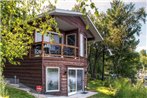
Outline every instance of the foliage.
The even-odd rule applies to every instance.
[[[140,53],[140,61],[143,66],[147,69],[147,55],[146,50],[141,50]]]
[[[7,92],[5,88],[6,86],[6,84],[2,75],[2,71],[0,71],[0,97],[3,96],[1,97],[6,96],[7,96]],[[0,68],[0,70],[1,70],[1,69]]]
[[[91,18],[104,39],[104,41],[102,42],[89,43],[88,51],[89,73],[89,75],[90,73],[92,78],[101,78],[102,70],[102,66],[105,66],[105,72],[109,74],[110,73],[118,75],[116,76],[128,77],[132,79],[134,79],[137,72],[137,69],[139,65],[139,55],[135,50],[135,49],[139,42],[140,41],[136,39],[135,35],[139,35],[140,34],[141,26],[141,21],[145,22],[146,13],[144,8],[135,9],[135,5],[132,3],[126,4],[123,2],[119,0],[113,0],[111,3],[111,8],[110,8],[105,12],[107,13],[100,13],[97,15],[91,15]],[[105,50],[104,54],[105,64],[104,65],[102,61],[103,59],[102,57],[104,47],[105,45]],[[111,49],[111,50],[114,55],[112,56],[111,57],[107,50],[108,48]],[[84,2],[82,8],[86,6],[86,2],[85,4]],[[80,0],[81,2],[80,4],[85,1]],[[78,6],[74,7],[78,10]]]
[[[87,10],[89,7],[93,10],[95,15],[98,16],[99,14],[99,13],[96,6],[95,5],[91,0],[75,0],[79,3],[73,7],[75,8],[72,8],[72,10],[82,12],[84,14],[89,14],[87,13],[91,10],[87,11]]]
[[[1,22],[0,29],[1,27],[1,60],[3,64],[7,59],[10,63],[17,64],[17,62],[14,62],[14,59],[19,58],[23,58],[24,55],[27,55],[28,51],[29,47],[30,49],[30,45],[33,41],[33,39],[32,35],[34,31],[34,30],[38,30],[42,29],[41,33],[43,34],[48,30],[52,30],[53,26],[57,31],[57,24],[53,18],[46,14],[48,13],[42,11],[41,8],[44,2],[43,1],[45,0],[42,0],[39,2],[32,0],[24,0],[26,1],[18,0],[13,0],[11,1],[3,0],[0,2],[1,12],[1,17],[0,17],[2,21]],[[42,16],[47,19],[44,21],[42,21],[42,17],[38,18],[38,14],[42,12]]]
[[[138,83],[134,85],[134,84],[131,83],[131,81],[128,79],[127,78],[118,78],[118,79],[114,79],[110,81],[114,81],[110,83],[109,80],[106,80],[104,82],[99,80],[93,80],[88,83],[88,88],[89,90],[96,91],[99,93],[89,98],[98,98],[99,96],[100,98],[146,98],[147,97],[147,88],[144,87],[144,85],[142,83]],[[109,86],[105,86],[103,83],[105,82],[106,84],[108,81],[110,84],[109,84]]]
[[[87,88],[89,90],[98,92],[98,95],[99,97],[101,96],[103,98],[104,96],[113,96],[115,93],[117,91],[114,89],[109,87],[109,86],[105,86],[105,84],[107,82],[101,81],[101,80],[92,80],[92,81],[89,81],[88,86]],[[90,98],[97,98],[93,96],[93,97],[90,97]],[[97,96],[97,95],[94,95]],[[107,98],[107,97],[106,98]],[[109,98],[109,97],[108,98]]]
[[[140,21],[146,22],[145,21],[146,14],[144,8],[142,8],[135,10],[135,5],[131,3],[129,4],[125,4],[121,1],[117,0],[114,0],[111,4],[111,8],[107,10],[105,22],[106,22],[106,26],[103,27],[107,27],[105,31],[104,31],[106,34],[106,39],[105,37],[106,43],[107,45],[112,48],[112,50],[115,56],[114,58],[111,58],[113,66],[113,73],[119,74],[120,75],[124,77],[128,77],[133,78],[136,73],[136,66],[138,65],[139,61],[139,56],[138,54],[134,52],[137,45],[139,41],[137,39],[136,41],[135,35],[139,35],[141,29],[141,25]]]
[[[6,89],[8,92],[9,98],[35,98],[35,97],[31,95],[24,91],[18,90],[18,89],[7,86]]]
[[[119,98],[117,97],[122,98],[146,98],[147,96],[147,88],[144,87],[144,84],[138,83],[136,85],[132,85],[129,81],[124,81],[123,83],[121,79],[118,84],[117,82],[117,85],[121,85],[118,87],[119,89],[115,95],[115,97],[113,98]]]
[[[15,60],[18,59],[24,59],[22,58],[26,55],[28,55],[28,51],[30,48],[30,46],[33,42],[33,34],[34,30],[38,30],[39,31],[43,34],[46,33],[47,29],[49,31],[54,30],[51,28],[53,28],[57,31],[55,32],[59,32],[58,27],[57,29],[57,24],[55,21],[55,19],[49,16],[45,9],[42,10],[42,7],[45,1],[43,0],[39,0],[39,2],[36,0],[1,0],[0,3],[0,7],[1,11],[0,18],[1,22],[0,23],[0,32],[1,30],[0,37],[0,77],[2,78],[2,73],[5,62],[7,61],[13,64],[18,64],[20,63]],[[54,8],[49,1],[49,6],[46,7],[47,11],[50,9],[51,10]],[[0,84],[0,89],[3,89],[3,92],[5,87],[3,86],[6,84],[2,84],[1,86]],[[1,79],[3,81],[0,83],[4,83],[4,81],[5,80]],[[41,12],[42,14],[38,16]]]

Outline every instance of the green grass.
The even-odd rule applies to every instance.
[[[90,97],[88,98],[113,98],[113,96],[108,95],[101,93],[99,93]]]
[[[119,79],[111,81],[111,80],[102,81],[98,80],[91,81],[88,83],[88,87],[87,89],[89,90],[98,92],[99,93],[95,95],[88,98],[147,98],[147,88],[146,88],[141,84],[143,83],[132,84],[131,83],[128,79],[126,79],[122,78],[124,79]]]
[[[91,91],[95,91],[99,93],[95,95],[88,98],[113,98],[113,94],[114,95],[116,91],[113,89],[109,87],[107,87],[105,86],[105,82],[100,80],[92,80],[94,81],[90,81],[88,84],[88,85],[87,89]]]
[[[9,98],[35,98],[35,97],[31,95],[24,91],[14,88],[7,86],[6,89],[8,92],[8,94]]]

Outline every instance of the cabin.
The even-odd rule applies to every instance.
[[[55,18],[61,33],[60,34],[55,32],[49,31],[45,35],[41,35],[40,32],[35,31],[34,34],[34,42],[32,45],[28,55],[22,59],[18,60],[21,64],[16,66],[16,65],[13,66],[7,62],[4,71],[4,76],[7,78],[14,78],[15,75],[19,80],[21,84],[22,83],[33,89],[38,85],[42,86],[44,88],[43,89],[42,93],[54,95],[59,95],[57,96],[63,95],[68,96],[83,91],[85,87],[87,84],[87,69],[88,65],[87,58],[87,42],[90,41],[102,41],[103,39],[93,23],[88,15],[83,16],[83,14],[79,12],[77,12],[66,10],[56,9],[54,10],[49,12],[49,16],[50,15]],[[86,27],[88,24],[89,28],[87,30]]]

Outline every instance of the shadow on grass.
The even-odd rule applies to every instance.
[[[114,94],[115,96],[116,91],[117,90],[109,87],[107,87],[103,86],[103,82],[98,80],[93,80],[95,81],[90,81],[88,84],[88,88],[87,89],[89,90],[98,92],[99,93],[95,95],[88,98],[113,98]]]
[[[9,98],[35,98],[35,97],[31,95],[24,91],[11,87],[7,86],[6,89],[8,93]]]

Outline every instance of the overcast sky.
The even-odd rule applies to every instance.
[[[143,24],[140,36],[136,38],[140,39],[140,42],[138,46],[137,47],[136,51],[140,51],[142,49],[146,49],[147,51],[147,23],[145,24]],[[76,1],[77,0],[57,0],[57,2],[56,7],[60,9],[71,10],[71,8],[75,5]],[[103,11],[105,12],[109,7],[110,9],[110,2],[113,0],[92,0],[95,4],[97,7],[99,11]],[[142,7],[146,7],[146,13],[147,11],[147,0],[121,0],[125,2],[125,3],[129,3],[131,2],[135,3],[135,7],[138,8]]]

